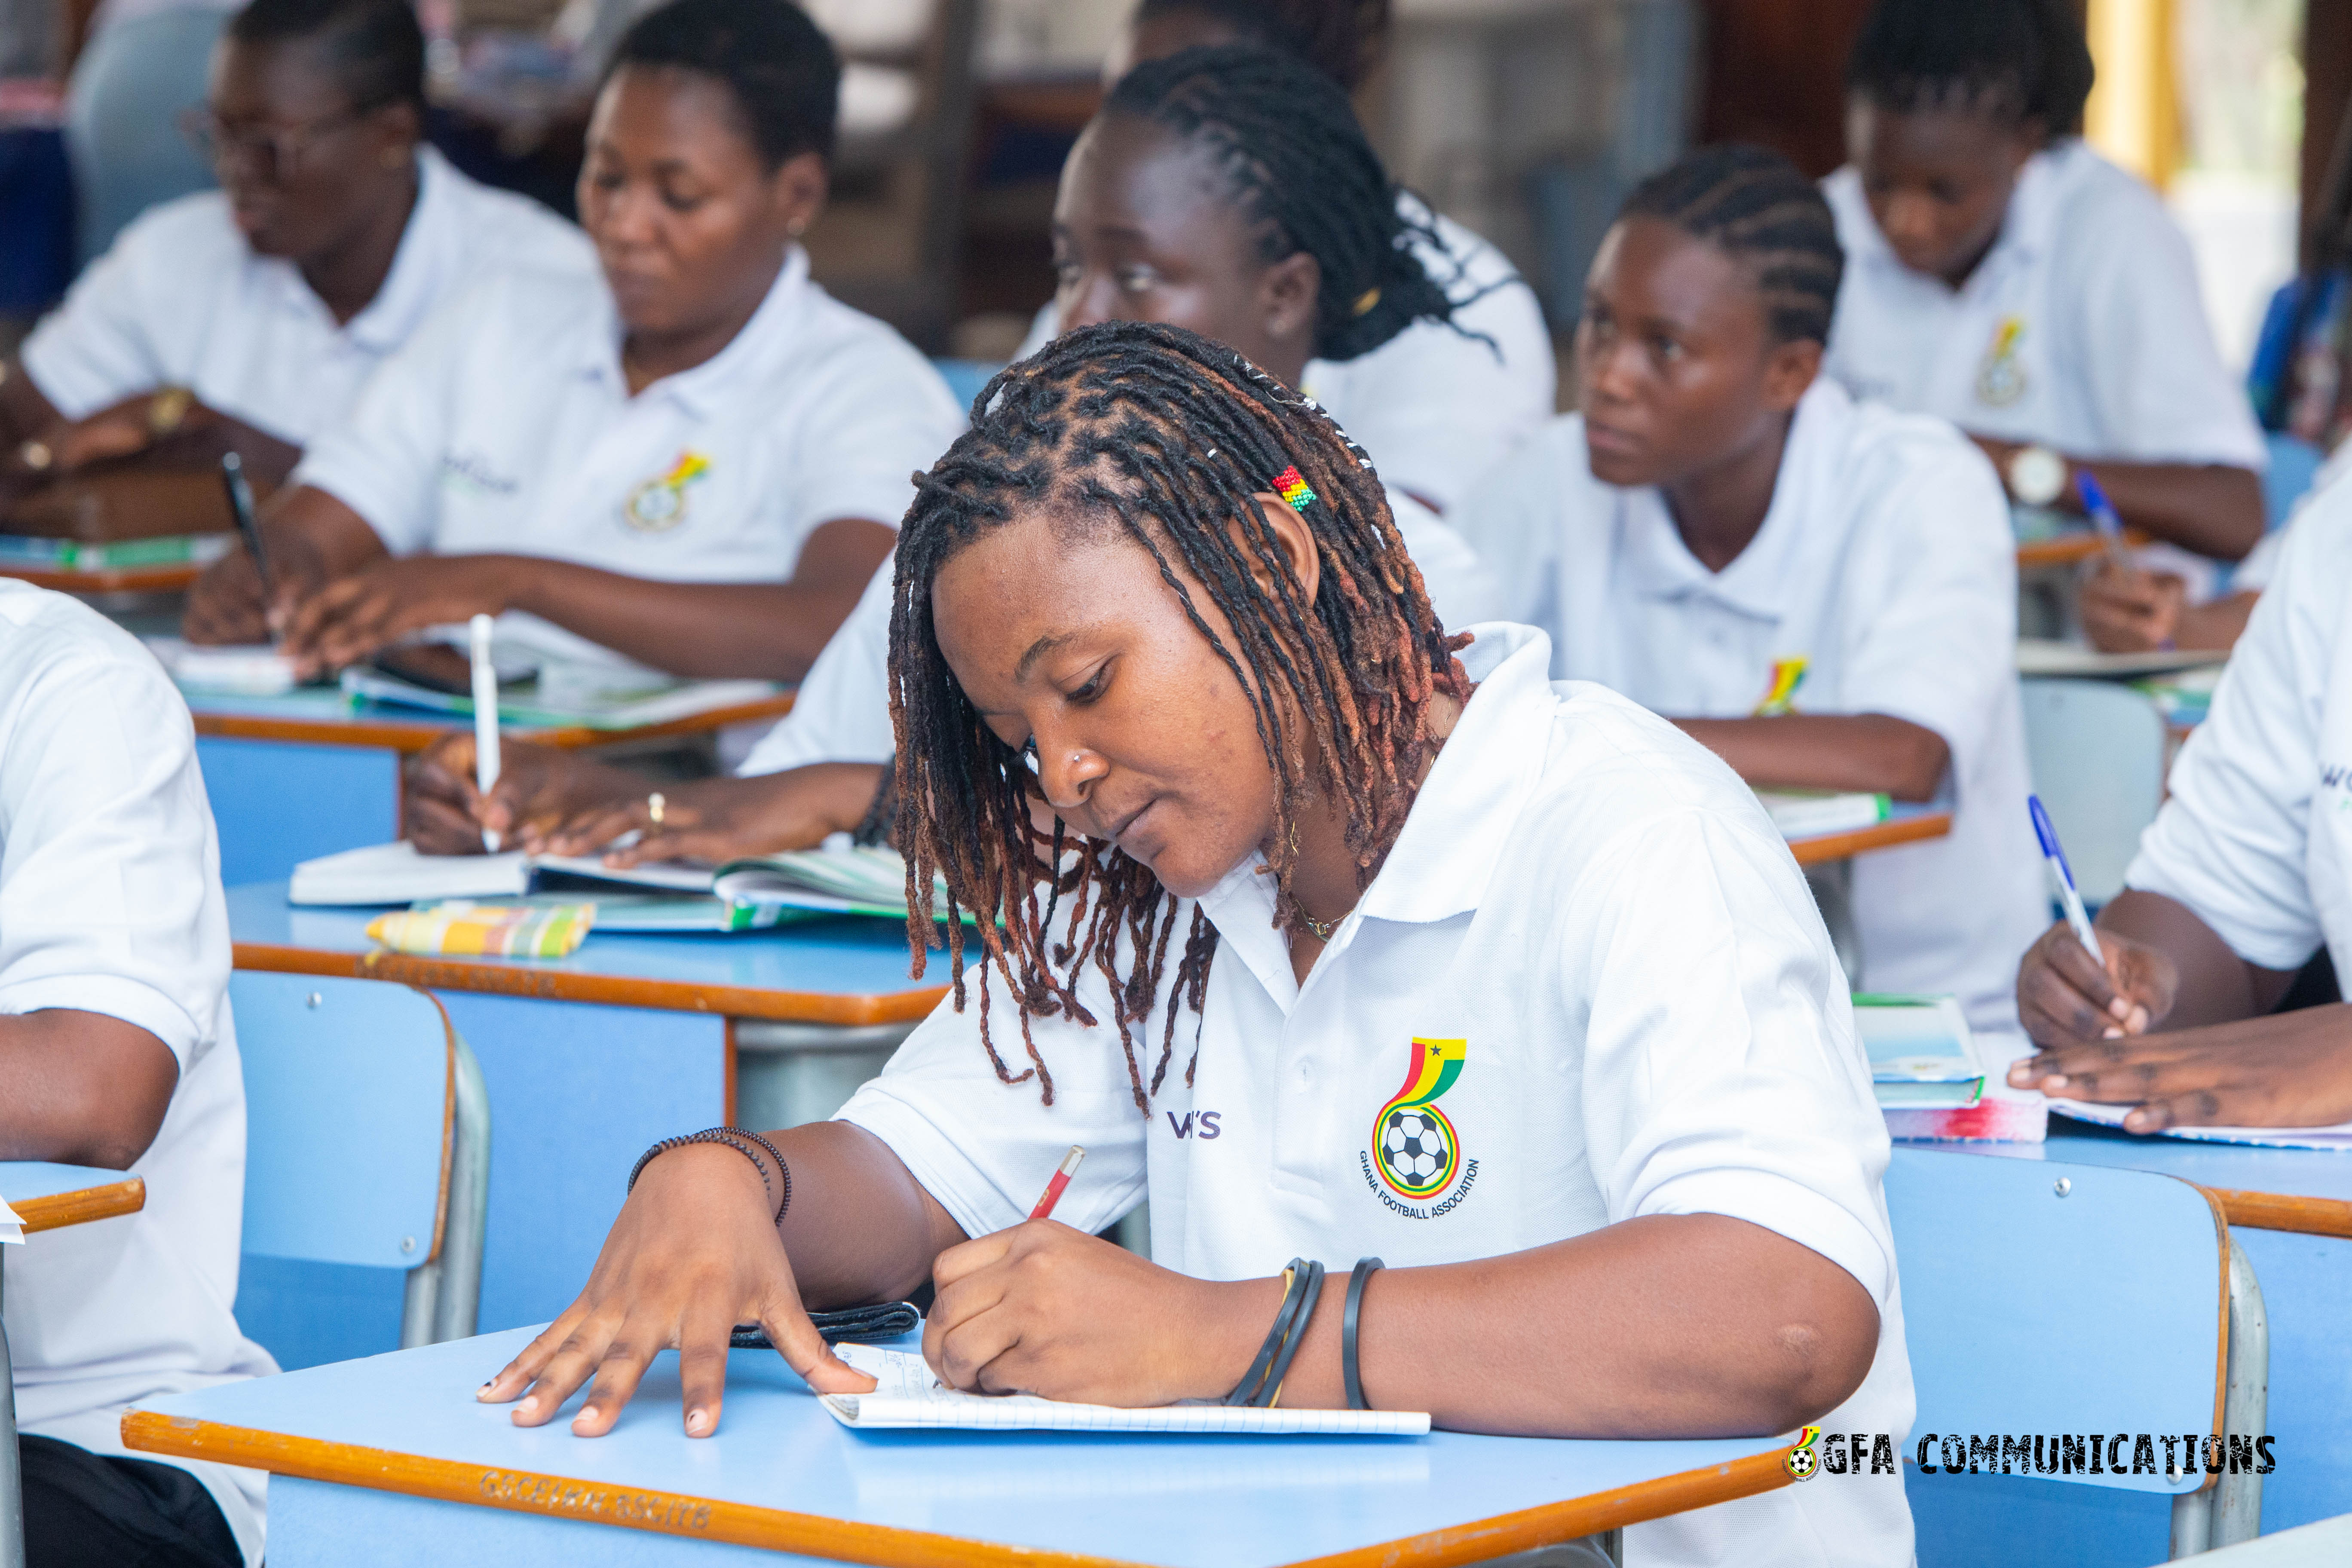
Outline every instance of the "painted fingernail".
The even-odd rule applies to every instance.
[[[698,1436],[702,1435],[709,1426],[709,1417],[706,1410],[698,1409],[688,1413],[685,1422],[686,1429],[689,1435]]]

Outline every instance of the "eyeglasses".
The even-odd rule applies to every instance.
[[[217,169],[234,163],[245,164],[264,180],[274,181],[295,174],[315,147],[336,132],[362,120],[380,105],[370,104],[294,126],[261,127],[230,125],[208,109],[185,110],[177,120],[183,135],[200,156]]]

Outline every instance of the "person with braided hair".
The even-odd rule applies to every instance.
[[[1449,331],[1450,300],[1411,257],[1390,185],[1337,86],[1297,59],[1269,50],[1229,46],[1150,62],[1129,73],[1081,140],[1065,169],[1055,226],[1066,314],[1073,326],[1115,317],[1181,323],[1236,349],[1287,386],[1300,387],[1315,354],[1334,360],[1370,352],[1423,324]],[[486,801],[472,786],[471,738],[453,737],[417,763],[406,792],[408,831],[429,851],[475,853],[486,820],[530,847],[588,855],[634,828],[642,837],[614,858],[619,866],[677,857],[709,860],[806,847],[863,822],[894,744],[887,716],[887,567],[883,568],[803,680],[793,710],[743,761],[741,777],[665,787],[664,822],[652,822],[642,776],[542,748],[508,747],[498,792]],[[1460,626],[1488,617],[1499,595],[1494,575],[1449,527],[1400,489],[1383,468],[1391,514],[1444,620]]]
[[[1533,290],[1495,246],[1433,209],[1411,191],[1392,194],[1412,258],[1455,303],[1450,321],[1421,320],[1351,357],[1318,350],[1298,384],[1330,409],[1380,460],[1389,481],[1441,514],[1458,500],[1470,483],[1527,438],[1556,410],[1557,372],[1549,331]],[[1134,67],[1202,47],[1253,45],[1291,56],[1354,93],[1380,59],[1391,25],[1391,0],[1142,0],[1106,62],[1105,81],[1113,88]],[[1066,323],[1059,298],[1043,306],[1017,358],[1032,353]],[[1264,136],[1277,143],[1283,133],[1278,118]]]
[[[1595,256],[1578,334],[1580,406],[1491,477],[1457,514],[1481,551],[1515,564],[1506,614],[1552,633],[1555,676],[1599,680],[1677,721],[1758,788],[1866,792],[1952,805],[1955,826],[1947,838],[1871,854],[1851,864],[1851,899],[1865,991],[1958,994],[1990,1066],[2024,1051],[2011,982],[2013,955],[2047,916],[2030,816],[2021,703],[2014,669],[2015,575],[2007,515],[1990,463],[1947,423],[1857,402],[1819,372],[1843,263],[1832,213],[1818,189],[1776,153],[1727,145],[1699,150],[1636,187]]]
[[[2078,132],[2095,71],[2073,0],[1878,0],[1865,18],[1848,61],[1847,165],[1823,182],[1850,262],[1827,352],[1827,372],[1856,395],[1953,421],[1988,454],[2018,503],[2084,514],[2081,476],[2090,474],[2126,521],[2157,541],[2119,586],[2146,597],[2151,572],[2175,576],[2187,604],[2210,600],[2227,563],[2243,558],[2263,536],[2264,444],[2246,396],[2224,367],[2213,341],[2188,241],[2155,191],[2084,144]]]
[[[1189,1398],[1427,1411],[1438,1426],[1499,1433],[1668,1436],[1777,1432],[1814,1421],[1903,1438],[1913,1404],[1881,1177],[1889,1152],[1836,959],[1797,868],[1754,797],[1705,748],[1612,691],[1550,679],[1545,635],[1498,622],[1453,633],[1434,612],[1367,459],[1328,415],[1225,347],[1169,325],[1110,321],[1076,330],[997,377],[976,401],[973,426],[925,476],[903,525],[891,593],[891,685],[919,970],[947,918],[953,992],[835,1120],[650,1160],[579,1300],[479,1393],[537,1426],[593,1379],[572,1430],[608,1432],[659,1350],[679,1349],[686,1432],[719,1427],[730,1325],[754,1321],[817,1390],[866,1386],[823,1344],[804,1310],[935,1289],[923,1344],[930,1367],[955,1387],[1135,1406]],[[1892,1459],[1875,1475],[1769,1493],[1627,1530],[1630,1560],[1654,1563],[1901,1564],[1911,1561],[1910,1517]],[[1027,1202],[1075,1142],[1087,1152],[1053,1220],[1024,1221]],[[1094,1235],[1148,1198],[1149,1259]]]

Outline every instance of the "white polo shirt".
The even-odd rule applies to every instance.
[[[688,583],[782,583],[793,577],[805,540],[826,521],[859,518],[895,527],[914,496],[910,475],[933,464],[962,428],[962,416],[936,370],[888,326],[835,301],[808,278],[807,255],[794,246],[762,303],[738,336],[710,360],[629,395],[620,362],[623,328],[601,275],[500,276],[463,293],[433,318],[370,385],[349,419],[314,444],[294,479],[334,496],[369,522],[394,554],[510,552],[553,557],[639,578]],[[547,656],[625,665],[620,656],[535,617],[509,613],[499,629]]]
[[[77,418],[164,384],[189,385],[205,404],[296,446],[305,446],[348,410],[371,372],[410,336],[436,304],[490,268],[509,265],[592,272],[593,254],[580,229],[526,198],[478,185],[428,146],[418,151],[419,192],[389,273],[372,302],[340,326],[290,261],[255,255],[234,226],[225,195],[211,191],[173,200],[142,216],[81,275],[60,307],[41,322],[23,346],[23,364],[35,384],[65,416]]]
[[[155,1034],[178,1059],[180,1077],[159,1133],[130,1171],[146,1181],[146,1205],[139,1214],[36,1235],[7,1257],[5,1303],[19,1429],[121,1455],[120,1415],[134,1402],[278,1371],[266,1352],[241,1336],[230,1311],[237,1286],[246,1129],[241,1069],[226,993],[231,952],[214,828],[185,704],[151,656],[130,636],[71,597],[0,579],[0,1015],[68,1007],[113,1016]],[[264,1475],[199,1461],[172,1461],[199,1476],[221,1508],[249,1563],[260,1560]]]
[[[1854,167],[1841,168],[1822,182],[1847,255],[1824,369],[1857,396],[1940,416],[1970,432],[2010,441],[2040,442],[2079,458],[2236,466],[2261,472],[2267,450],[2242,386],[2224,367],[2215,346],[2187,238],[2151,187],[2074,138],[2033,155],[2020,174],[1999,238],[1959,289],[1902,265],[1877,227]],[[2200,603],[2219,580],[2213,562],[2162,543],[2144,552],[2149,568],[2181,574]]]
[[[756,776],[825,762],[882,763],[895,755],[896,744],[887,708],[888,647],[894,562],[887,559],[877,569],[860,600],[800,683],[793,710],[761,738],[736,770],[742,776]],[[1454,530],[1410,496],[1390,485],[1385,490],[1401,536],[1416,563],[1442,622],[1450,628],[1493,618],[1504,597],[1498,580]]]
[[[1914,1413],[1893,1247],[1880,1184],[1889,1149],[1834,955],[1798,868],[1756,801],[1719,761],[1654,717],[1597,686],[1550,682],[1549,639],[1530,628],[1490,622],[1463,656],[1478,689],[1440,754],[1384,866],[1300,986],[1255,856],[1200,901],[1219,933],[1188,1088],[1194,1021],[1177,1020],[1175,1056],[1148,1117],[1139,1112],[1112,1027],[1035,1019],[1033,1037],[1055,1079],[1055,1104],[1043,1106],[1037,1084],[1001,1085],[978,1037],[977,974],[971,1013],[944,1003],[839,1114],[884,1139],[970,1236],[1013,1225],[1072,1142],[1089,1151],[1057,1216],[1094,1231],[1149,1198],[1154,1261],[1201,1279],[1265,1277],[1299,1254],[1340,1271],[1366,1254],[1408,1268],[1510,1255],[1648,1214],[1728,1214],[1796,1240],[1848,1269],[1878,1303],[1881,1338],[1869,1376],[1825,1427],[1890,1434],[1899,1453]],[[1786,1489],[1627,1530],[1630,1561],[1654,1564],[1908,1564],[1913,1533],[1899,1476]],[[1459,1052],[1460,1069],[1412,1108],[1421,1127],[1451,1135],[1401,1150],[1400,1088],[1427,1040]],[[1149,1083],[1166,1023],[1157,1005],[1139,1031]],[[1017,1042],[1019,1021],[998,984],[992,1037]],[[1114,1016],[1100,977],[1080,981],[1097,1018]]]
[[[1397,205],[1407,219],[1433,225],[1441,243],[1416,238],[1412,253],[1451,298],[1465,301],[1447,323],[1416,321],[1379,348],[1349,361],[1309,360],[1301,390],[1323,404],[1357,443],[1376,456],[1384,480],[1441,509],[1451,510],[1473,482],[1555,415],[1558,373],[1551,339],[1534,292],[1498,249],[1467,228],[1430,209],[1409,192],[1399,192]],[[1050,300],[1039,311],[1015,358],[1027,358],[1060,330],[1057,307]]]
[[[2285,532],[2275,578],[2262,595],[2213,696],[2209,716],[2193,730],[2171,768],[2167,799],[2126,874],[2126,886],[2165,895],[2188,906],[2244,961],[2271,970],[2295,971],[2325,942],[2343,974],[2352,974],[2352,638],[2346,636],[2347,605],[2352,605],[2352,483],[2338,482],[2313,496]]]
[[[1591,478],[1580,416],[1560,418],[1487,480],[1456,515],[1483,557],[1515,563],[1507,613],[1552,632],[1555,676],[1599,681],[1674,719],[1745,719],[1766,696],[1777,660],[1809,660],[1794,707],[1816,714],[1888,714],[1935,731],[1953,753],[1946,783],[1955,819],[1949,837],[1860,856],[1853,863],[1853,902],[1866,990],[1958,994],[1991,1061],[2004,1062],[2024,1050],[2012,993],[2017,957],[2048,921],[2041,864],[2025,803],[2029,786],[2014,658],[2015,571],[2005,508],[1990,464],[1946,424],[1855,402],[1823,380],[1800,401],[1766,520],[1750,545],[1720,574],[1708,572],[1685,548],[1662,496],[1654,489],[1618,489]]]

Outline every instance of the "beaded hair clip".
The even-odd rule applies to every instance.
[[[1316,492],[1307,485],[1296,466],[1286,467],[1274,480],[1274,487],[1283,500],[1302,514],[1307,506],[1317,499]]]

